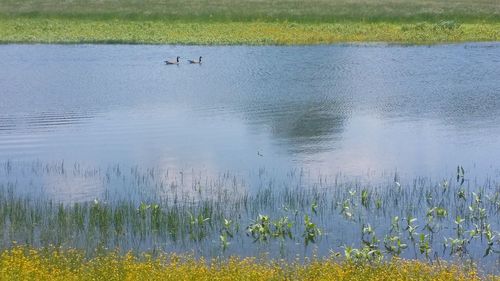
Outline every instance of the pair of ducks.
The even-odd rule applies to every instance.
[[[171,61],[167,60],[166,59],[165,64],[170,65],[177,65],[181,62],[179,62],[180,57],[178,56],[177,55],[176,61]],[[191,64],[201,64],[202,62],[202,55],[201,57],[200,55],[199,60],[189,60],[187,61]]]

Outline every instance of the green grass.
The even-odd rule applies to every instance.
[[[370,42],[413,43],[420,44],[477,41],[500,41],[500,22],[494,23],[460,23],[453,21],[446,21],[434,23],[389,23],[377,22],[373,23],[359,22],[327,23],[262,22],[258,21],[250,22],[206,22],[160,21],[141,20],[79,19],[60,18],[56,19],[34,18],[0,18],[0,43],[94,43],[187,44],[247,44],[251,45],[274,44],[323,44],[343,42]]]
[[[83,17],[94,18],[155,19],[168,20],[179,19],[191,21],[204,21],[208,20],[229,21],[279,20],[325,22],[344,21],[424,21],[457,20],[462,22],[477,21],[500,21],[500,6],[496,0],[477,0],[473,1],[461,0],[433,0],[429,1],[419,0],[412,1],[402,0],[310,0],[306,1],[300,0],[194,0],[187,1],[181,0],[123,0],[119,1],[111,0],[65,0],[61,1],[51,0],[0,0],[0,15],[15,16],[49,16],[79,18]]]
[[[0,43],[102,43],[181,44],[322,44],[342,42],[379,42],[420,44],[477,41],[500,41],[500,7],[496,0],[461,1],[441,0],[425,1],[381,0],[377,1],[359,0],[315,0],[311,1],[289,0],[266,1],[262,0],[210,0],[184,1],[180,0],[148,1],[127,0],[121,1],[101,0],[82,1],[29,0],[25,1],[0,0]]]

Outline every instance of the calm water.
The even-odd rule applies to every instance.
[[[0,45],[0,161],[10,161],[79,164],[94,167],[106,167],[113,165],[151,167],[205,174],[211,176],[227,171],[244,178],[263,169],[278,177],[297,167],[325,175],[343,174],[362,178],[396,171],[407,178],[422,176],[440,179],[452,175],[457,165],[463,165],[471,175],[481,178],[498,176],[500,163],[500,43],[432,46],[366,46],[236,47],[93,45]],[[83,182],[73,191],[93,198],[97,186],[91,182]],[[182,56],[182,66],[165,66],[162,60]],[[204,65],[187,65],[184,60],[204,56]]]

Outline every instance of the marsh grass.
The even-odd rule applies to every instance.
[[[0,18],[0,43],[117,43],[140,44],[195,44],[212,45],[216,44],[279,45],[302,44],[324,44],[342,42],[371,42],[412,43],[419,44],[474,41],[500,41],[500,23],[462,23],[454,21],[442,21],[435,23],[420,22],[416,23],[376,23],[358,22],[324,23],[268,22],[209,22],[203,23],[175,21],[158,21],[100,20],[26,18]]]
[[[327,256],[333,252],[354,263],[373,263],[392,257],[419,259],[438,262],[443,259],[459,260],[465,263],[479,260],[485,271],[494,271],[493,263],[500,257],[500,223],[498,213],[500,209],[500,185],[490,179],[481,184],[472,181],[467,173],[459,169],[457,174],[438,182],[423,178],[401,183],[397,175],[376,184],[363,183],[337,177],[310,178],[303,170],[292,170],[280,182],[262,172],[261,181],[254,187],[245,186],[235,177],[226,172],[214,180],[188,179],[188,175],[174,173],[157,168],[145,169],[134,167],[127,169],[118,166],[102,169],[57,163],[52,165],[37,162],[30,165],[7,162],[1,165],[0,174],[4,180],[0,184],[0,249],[8,249],[16,245],[38,248],[61,247],[65,249],[81,249],[90,258],[101,252],[117,251],[122,254],[131,251],[136,254],[147,252],[154,256],[163,252],[185,252],[191,250],[195,256],[216,257],[239,256],[257,256],[272,252],[271,257],[289,259],[294,257]],[[17,176],[28,174],[43,178],[58,177],[84,177],[89,180],[102,182],[107,189],[102,198],[77,202],[52,200],[43,189],[36,192],[34,186],[24,186]]]

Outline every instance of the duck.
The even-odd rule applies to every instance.
[[[179,64],[179,60],[180,58],[181,57],[177,56],[176,61],[171,61],[167,60],[166,59],[165,64],[170,65],[175,65],[173,64],[177,65]]]
[[[190,64],[201,64],[202,62],[202,56],[200,56],[198,61],[194,60],[188,60]]]

